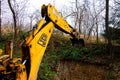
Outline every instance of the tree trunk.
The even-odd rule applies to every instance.
[[[97,31],[96,37],[97,45],[99,43],[99,39],[98,32],[98,21],[96,17],[96,33]]]
[[[14,9],[13,9],[10,1],[12,0],[8,0],[8,4],[11,11],[13,15],[14,25],[14,35],[13,33],[14,37],[13,36],[14,39],[17,38],[17,28],[16,24],[17,20],[16,22],[16,17]]]
[[[33,16],[30,16],[30,30],[32,30],[32,23],[33,19],[32,21]]]
[[[75,1],[75,5],[77,12],[76,10],[77,14],[76,12],[76,17],[75,28],[77,28],[78,16],[78,4],[77,6],[78,1],[76,0]]]
[[[0,1],[0,42],[2,40],[2,36],[1,25],[1,0]]]
[[[111,56],[112,52],[112,49],[111,36],[109,28],[109,21],[108,23],[109,19],[109,0],[106,0],[106,12],[105,16],[106,16],[105,20],[106,32],[107,36],[107,40],[108,48],[107,46],[108,51],[107,49],[108,52],[108,54],[109,52]],[[113,57],[112,55],[111,57]]]
[[[12,0],[8,0],[8,4],[10,9],[12,13],[14,26],[13,27],[13,32],[14,30],[13,34],[12,38],[13,36],[12,40],[12,44],[10,45],[12,45],[11,49],[12,53],[11,51],[11,56],[10,56],[12,59],[12,54],[15,53],[16,50],[14,49],[16,49],[15,46],[16,42],[17,43],[16,39],[17,41],[17,27],[16,23],[17,23],[16,19],[16,15],[14,10],[10,1]]]

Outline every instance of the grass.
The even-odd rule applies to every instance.
[[[13,54],[13,58],[16,57],[20,57],[20,48],[16,48],[13,50],[15,50]],[[5,54],[5,45],[7,41],[5,40],[1,42],[0,43],[0,49],[4,50],[3,51],[2,55]]]
[[[71,43],[69,39],[65,37],[61,37],[64,35],[60,35],[56,34],[58,35],[52,35],[52,37],[50,41],[44,56],[41,63],[39,72],[38,77],[38,79],[36,80],[52,80],[52,79],[56,73],[55,66],[56,68],[57,62],[61,59],[63,59],[68,58],[74,60],[84,60],[90,58],[92,60],[96,59],[96,55],[101,54],[101,53],[104,54],[104,44],[100,43],[99,44],[100,47],[96,47],[96,45],[95,45],[91,47],[78,48],[71,46]],[[13,54],[13,57],[20,57],[20,50],[18,47],[15,52],[15,54]],[[5,37],[5,40],[1,42],[0,43],[0,48],[4,50],[6,42],[7,37],[6,39]],[[111,78],[114,76],[111,74],[109,74],[109,77]],[[10,35],[11,34],[7,35],[10,36]],[[52,48],[51,46],[52,44]]]
[[[2,41],[1,43],[0,41],[0,49],[4,50],[3,51],[3,53],[4,53],[6,41]]]

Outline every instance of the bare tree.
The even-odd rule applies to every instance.
[[[98,17],[95,18],[96,29],[97,35],[96,36],[96,40],[98,44]],[[95,15],[97,14],[96,11],[95,4],[95,0],[93,0],[93,7]]]
[[[78,29],[79,33],[82,33],[82,24],[84,12],[84,7],[81,5],[79,0],[73,0],[75,1],[71,2],[72,7],[71,8],[70,10],[72,10],[68,13],[71,13],[66,16],[71,16],[72,20],[73,18],[74,23],[74,27]]]
[[[91,7],[89,6],[91,6],[89,1],[88,0],[84,0],[84,2],[83,6],[85,11],[84,12],[84,17],[83,24],[84,28],[83,26],[84,32],[84,34],[87,35],[87,41],[91,35],[92,32],[95,25],[94,22],[95,22],[94,15],[91,10]]]
[[[24,24],[25,19],[26,21],[26,15],[25,17],[26,13],[25,13],[28,1],[26,0],[19,0],[21,1],[12,0],[14,1],[8,0],[8,4],[13,16],[14,32],[15,35],[13,36],[16,38],[19,31],[20,28],[21,30],[21,28]]]
[[[19,46],[19,38],[17,38],[21,35],[19,33],[22,26],[24,23],[25,22],[23,22],[25,18],[24,18],[23,14],[24,16],[24,11],[26,3],[27,0],[21,0],[23,1],[19,0],[22,2],[18,3],[20,2],[15,0],[10,1],[12,0],[7,0],[11,13],[12,11],[13,23],[13,31],[12,40],[14,45],[13,46],[13,52],[17,51],[16,50],[15,46],[16,47],[18,44]],[[25,5],[22,4],[23,2],[24,4]],[[19,27],[20,25],[21,27]],[[17,41],[16,42],[16,40],[17,40]]]
[[[1,18],[2,20],[1,15],[1,0],[0,1],[0,42],[2,40],[2,36],[1,27]]]
[[[114,2],[120,5],[120,0],[114,0]]]
[[[16,19],[16,15],[11,3],[11,0],[8,0],[8,4],[13,16],[14,26],[14,31],[13,38],[16,38],[17,36],[17,30],[16,21],[17,23]]]
[[[32,27],[38,23],[41,17],[41,14],[39,10],[35,10],[33,13],[28,16],[30,20],[30,29],[31,31]],[[34,25],[33,23],[34,21]]]
[[[111,36],[109,28],[109,0],[106,0],[106,11],[105,18],[106,16],[105,21],[106,32],[108,44],[108,48],[107,48],[109,53],[111,54],[112,53],[112,49]]]
[[[31,15],[30,17],[29,15],[30,21],[30,31],[32,29],[32,25],[33,19],[33,15]]]
[[[15,1],[14,4],[14,8],[16,15],[17,23],[17,27],[18,31],[21,30],[22,26],[24,26],[24,25],[26,18],[27,17],[25,12],[27,12],[27,5],[28,1],[26,0],[21,0],[19,1]]]
[[[83,19],[84,8],[81,6],[80,5],[78,0],[75,0],[75,4],[76,12],[75,10],[76,15],[75,13],[75,20],[76,18],[75,22],[75,26],[78,26],[79,33],[83,32],[82,31],[82,25],[81,27]]]
[[[94,19],[95,23],[94,21],[95,26],[96,38],[97,44],[98,42],[98,38],[99,38],[98,34],[100,33],[98,33],[99,29],[98,31],[99,27],[99,24],[101,21],[100,22],[101,14],[105,9],[105,7],[101,7],[101,5],[99,1],[99,5],[96,6],[95,3],[98,1],[94,0],[93,1],[93,11],[94,15],[93,13],[94,17],[95,21]]]

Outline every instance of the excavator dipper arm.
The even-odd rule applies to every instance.
[[[84,40],[80,38],[80,34],[81,33],[77,32],[77,30],[70,26],[64,18],[63,20],[63,18],[59,12],[55,9],[55,7],[50,4],[46,5],[48,6],[44,5],[42,6],[41,13],[42,17],[45,17],[45,20],[49,22],[50,21],[52,21],[55,25],[55,27],[63,32],[68,34],[72,37],[71,40],[73,45],[77,45],[76,44],[78,45],[78,43],[80,47],[80,45],[83,46],[84,46]]]
[[[69,25],[62,17],[60,13],[54,8],[55,7],[50,4],[46,5],[48,6],[43,5],[41,11],[42,17],[45,17],[46,21],[52,21],[55,25],[55,27],[64,32],[70,34],[72,32],[73,28],[70,26]]]

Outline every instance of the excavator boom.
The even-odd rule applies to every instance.
[[[55,25],[55,27],[64,32],[70,34],[71,33],[73,28],[70,26],[69,25],[63,18],[59,12],[55,9],[55,7],[50,4],[46,5],[48,6],[43,5],[41,11],[42,18],[43,17],[47,18],[46,19],[46,21],[52,21]]]

